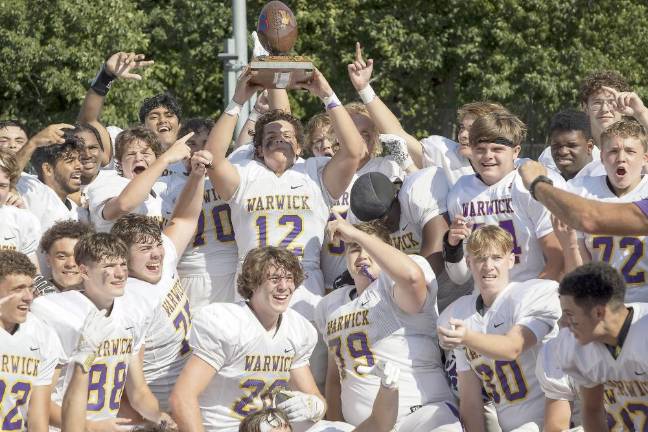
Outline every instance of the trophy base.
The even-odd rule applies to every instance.
[[[314,67],[311,61],[307,57],[299,56],[264,56],[256,58],[250,63],[250,68],[257,74],[252,80],[253,84],[258,84],[267,89],[288,89],[299,88],[299,84],[308,83],[313,79],[313,73]]]

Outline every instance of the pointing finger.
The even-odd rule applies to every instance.
[[[356,42],[355,53],[355,60],[358,61],[362,61],[362,51],[361,46],[359,42]]]

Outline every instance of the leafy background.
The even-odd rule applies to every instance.
[[[352,59],[355,40],[359,41],[376,64],[374,89],[399,116],[407,130],[420,138],[433,133],[453,136],[456,108],[466,102],[484,99],[501,102],[527,122],[529,133],[525,155],[537,155],[544,145],[548,120],[556,110],[577,107],[578,81],[592,70],[607,68],[622,72],[642,97],[648,89],[648,7],[643,1],[623,0],[291,0],[285,2],[295,11],[301,32],[295,51],[313,58],[343,101],[357,100],[346,74],[346,64]],[[168,89],[180,99],[186,116],[216,116],[223,108],[223,66],[217,56],[231,32],[231,2],[201,0],[8,0],[0,0],[0,118],[19,118],[34,132],[50,122],[74,120],[90,80],[108,54],[120,50],[143,52],[156,62],[140,82],[119,82],[109,93],[102,120],[123,127],[136,122],[139,104],[145,97]],[[295,114],[305,119],[321,110],[320,102],[303,93],[290,93]],[[264,1],[248,0],[248,30],[253,30]]]

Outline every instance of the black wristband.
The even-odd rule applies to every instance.
[[[116,77],[115,77],[108,73],[105,69],[105,62],[101,67],[98,73],[91,83],[90,88],[94,90],[98,94],[102,96],[106,96],[112,84]]]
[[[449,230],[444,234],[443,241],[443,257],[446,262],[453,263],[458,263],[463,259],[464,255],[463,245],[462,242],[458,243],[455,247],[449,244]]]
[[[540,175],[535,178],[531,183],[528,188],[531,195],[533,199],[537,201],[537,199],[535,195],[535,189],[538,183],[542,182],[551,185],[553,185],[553,181],[548,177],[543,175]]]

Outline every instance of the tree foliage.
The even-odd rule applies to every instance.
[[[483,99],[501,102],[524,120],[529,126],[529,142],[543,144],[549,117],[560,108],[577,107],[578,82],[590,71],[606,68],[617,69],[627,77],[640,95],[648,95],[648,76],[644,59],[648,57],[648,6],[632,0],[601,1],[579,0],[291,0],[285,2],[296,12],[301,33],[295,51],[312,57],[344,101],[357,100],[346,74],[346,64],[352,60],[354,43],[359,40],[376,65],[374,88],[401,118],[407,130],[421,137],[434,132],[452,136],[456,108],[466,102]],[[143,98],[167,89],[180,98],[186,116],[215,115],[222,109],[223,66],[216,55],[222,50],[223,40],[231,35],[231,2],[191,0],[97,0],[90,2],[79,0],[0,0],[0,116],[23,119],[34,130],[52,121],[73,120],[89,82],[106,56],[118,50],[142,51],[157,62],[139,82],[119,82],[109,94],[103,118],[108,123],[124,126],[137,121],[138,106]],[[290,93],[296,113],[305,118],[321,110],[321,103],[302,92]],[[254,29],[258,13],[266,1],[248,0],[248,29]]]

